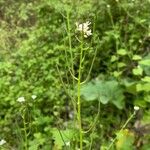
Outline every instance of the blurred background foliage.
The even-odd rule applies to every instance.
[[[84,149],[105,149],[111,141],[111,138],[117,135],[117,141],[112,149],[123,150],[132,150],[136,149],[145,150],[149,150],[150,144],[150,139],[149,135],[150,131],[150,46],[150,1],[130,0],[54,0],[0,0],[0,79],[0,138],[6,139],[7,143],[4,149],[15,149],[20,150],[24,148],[20,145],[24,140],[22,133],[23,123],[21,117],[22,106],[15,101],[23,95],[27,101],[28,109],[26,115],[26,119],[28,123],[29,138],[29,150],[33,150],[66,149],[67,145],[71,149],[75,149],[78,142],[75,129],[73,106],[70,97],[76,98],[76,83],[72,83],[72,77],[70,73],[72,62],[70,58],[69,34],[71,38],[71,49],[73,53],[73,64],[75,76],[78,74],[79,52],[79,42],[77,36],[75,23],[90,21],[93,35],[84,41],[85,53],[84,65],[82,69],[82,76],[83,80],[87,77],[94,57],[94,64],[87,82],[83,85],[81,90],[82,102],[82,108],[83,128],[87,129],[93,121],[100,109],[100,115],[92,132],[88,132],[84,139]],[[134,104],[139,106],[141,110],[125,130],[118,133],[117,132],[133,111]],[[32,101],[31,95],[37,95],[36,99]],[[66,92],[64,85],[67,89],[69,96]],[[100,102],[100,108],[98,107]]]

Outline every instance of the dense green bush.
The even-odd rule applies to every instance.
[[[111,149],[124,150],[130,150],[137,149],[148,150],[150,146],[149,142],[150,138],[148,134],[150,129],[150,75],[150,23],[149,12],[150,0],[145,0],[142,4],[140,0],[134,1],[120,0],[99,1],[93,0],[73,1],[60,0],[23,1],[0,0],[0,20],[0,29],[1,33],[0,38],[0,103],[0,140],[5,139],[7,143],[3,145],[2,149],[6,150],[13,149],[21,150],[23,149],[36,150],[40,149],[44,150],[71,149],[77,149],[79,144],[78,127],[76,120],[76,109],[77,91],[77,80],[79,71],[81,42],[83,46],[83,65],[81,69],[82,73],[81,81],[87,80],[81,86],[81,106],[82,126],[85,131],[91,127],[91,130],[83,135],[83,149],[107,149],[111,142],[112,138],[116,136],[116,140]],[[91,22],[92,35],[80,42],[80,36],[76,29],[76,22],[82,23],[87,21]],[[127,129],[119,130],[134,111],[133,106],[139,106],[140,108],[135,117],[126,127]],[[21,97],[25,97],[25,102],[21,103],[17,101]]]

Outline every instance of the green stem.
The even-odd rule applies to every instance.
[[[82,40],[81,44],[80,59],[79,69],[78,76],[78,85],[77,83],[78,89],[78,94],[77,109],[77,113],[78,121],[79,129],[80,143],[80,150],[84,149],[83,148],[83,142],[82,127],[81,112],[81,100],[80,96],[81,86],[81,75],[82,63],[83,49],[83,37]]]
[[[70,21],[70,13],[71,12],[67,11],[67,31],[68,37],[69,49],[71,60],[71,69],[73,76],[74,74],[74,70],[73,59],[72,46],[71,34],[70,30],[71,32]],[[74,77],[73,79],[73,86],[74,84]]]
[[[22,117],[23,119],[24,130],[23,128],[24,132],[24,139],[25,137],[24,141],[25,140],[24,144],[25,146],[25,150],[28,150],[28,141],[27,137],[28,137],[27,132],[26,128],[27,129],[26,125],[25,116],[25,111]]]
[[[69,9],[66,13],[67,19],[67,32],[68,38],[69,50],[71,62],[71,72],[69,72],[73,75],[72,82],[73,88],[75,84],[75,79],[74,78],[75,74],[74,67],[74,62],[73,58],[72,43],[71,33],[70,18],[70,13]],[[74,117],[75,115],[74,120],[74,126],[76,123],[76,119],[77,113],[76,115],[77,109],[76,111],[77,107],[76,109],[76,102],[75,104],[74,100],[72,100],[74,112],[75,112]],[[68,67],[70,71],[69,63],[68,63]],[[72,94],[71,97],[73,97]],[[75,98],[70,98],[73,99]],[[68,60],[66,61],[68,62]]]
[[[108,12],[111,22],[113,28],[114,30],[115,24],[114,26],[113,16],[112,16],[110,8],[108,8]]]
[[[135,111],[128,119],[122,127],[119,132],[119,133],[126,127],[130,120],[134,117],[135,113]],[[117,140],[117,136],[116,136],[111,143],[107,149],[107,150],[111,150],[110,149],[113,145],[116,140]]]

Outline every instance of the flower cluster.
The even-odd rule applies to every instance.
[[[22,103],[26,101],[24,97],[22,96],[23,97],[19,97],[17,100],[17,102]],[[32,95],[31,97],[34,101],[37,97],[36,95]]]
[[[92,23],[88,21],[87,22],[80,24],[77,22],[76,23],[77,31],[83,32],[83,36],[86,38],[91,35],[92,35],[91,28],[90,30],[89,25]]]
[[[17,100],[17,102],[21,102],[19,103],[25,102],[25,98],[23,97],[19,97]]]

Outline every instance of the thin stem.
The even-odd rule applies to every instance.
[[[69,9],[66,13],[67,18],[66,16],[67,22],[67,31],[68,39],[69,49],[71,64],[71,70],[70,72],[70,68],[68,63],[68,68],[70,73],[72,77],[72,82],[73,88],[74,88],[76,77],[75,78],[74,64],[73,54],[72,47],[72,43],[71,32],[70,17],[70,11]],[[74,112],[77,112],[76,107],[76,103],[73,101]],[[74,126],[76,123],[76,119],[75,121],[76,115],[77,114],[74,114],[75,118],[74,116]]]
[[[28,150],[28,138],[27,140],[28,135],[27,130],[25,118],[25,112],[22,113],[24,113],[22,117],[23,118],[23,122],[24,130],[23,128],[24,134],[24,140],[25,142],[24,141],[25,149],[26,150]]]
[[[69,92],[69,88],[68,90],[62,78],[58,65],[56,65],[57,71],[62,85],[66,93],[72,101],[74,104],[75,101],[72,96]]]
[[[72,45],[71,34],[70,30],[71,32],[70,22],[70,13],[71,12],[67,11],[67,29],[68,39],[69,45],[69,49],[71,60],[71,68],[73,76],[74,74],[74,64],[73,61],[74,63],[73,58]],[[73,86],[74,84],[74,77],[73,79]]]
[[[59,69],[57,65],[56,64],[57,71],[59,75],[60,79],[60,80],[64,89],[66,93],[69,97],[71,100],[73,105],[74,113],[77,112],[76,107],[76,102],[73,96],[72,95],[71,93],[70,95],[69,88],[68,90],[63,80]],[[76,117],[76,114],[74,114],[74,126],[76,123],[76,119],[75,121]],[[69,85],[69,84],[68,83],[68,85]]]
[[[98,120],[98,118],[100,114],[100,100],[98,106],[98,111],[93,123],[92,122],[88,130],[84,131],[83,132],[83,133],[87,133],[91,131],[93,128],[94,130],[94,126],[95,127]]]
[[[108,9],[108,13],[111,21],[112,27],[116,34],[118,34],[116,32],[118,31],[115,26],[115,24],[113,20],[113,18],[110,7]],[[115,37],[115,41],[116,51],[118,51],[119,47],[118,42],[120,37],[116,38]],[[118,58],[116,62],[117,64],[116,68],[117,66],[117,70],[118,74],[120,70],[118,66],[118,61],[119,57],[117,53],[116,52],[117,58]],[[118,75],[117,77],[119,77]],[[120,42],[121,44],[121,41]]]
[[[77,115],[78,119],[77,117],[78,121],[79,129],[80,143],[80,150],[84,149],[83,148],[83,137],[82,133],[83,135],[82,131],[82,127],[81,114],[81,100],[80,96],[81,88],[81,75],[82,63],[83,49],[83,35],[82,38],[81,46],[80,57],[80,62],[79,66],[78,79],[78,85],[77,83],[78,89],[78,93],[77,97],[78,95],[77,108]]]
[[[134,116],[135,114],[135,110],[134,112],[127,120],[120,130],[119,133],[123,130]],[[116,140],[117,140],[117,135],[112,141],[108,148],[106,149],[109,150],[110,150],[110,149],[113,145]]]
[[[147,27],[143,25],[143,23],[139,21],[136,20],[136,17],[131,14],[130,15],[130,10],[127,10],[126,6],[125,8],[123,4],[122,6],[121,3],[118,3],[119,5],[125,12],[129,17],[133,19],[133,21],[145,29],[147,29]]]
[[[60,130],[57,128],[58,131],[63,142],[66,148],[67,148],[67,146],[62,134]]]
[[[113,29],[115,27],[113,19],[110,8],[108,8],[108,12],[111,22]]]
[[[83,84],[88,81],[89,78],[92,70],[93,68],[94,62],[96,57],[97,51],[97,47],[92,61],[92,62],[87,76],[85,80],[80,83]]]

